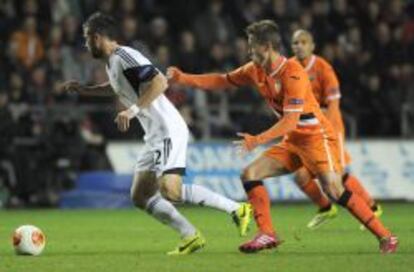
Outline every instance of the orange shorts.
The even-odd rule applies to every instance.
[[[321,133],[311,135],[299,135],[286,137],[279,143],[269,148],[264,154],[266,156],[280,162],[285,168],[291,172],[294,172],[304,165],[313,175],[316,175],[333,171],[341,173],[343,169],[340,162],[338,139],[335,137],[329,137]]]

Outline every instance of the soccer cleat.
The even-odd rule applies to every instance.
[[[331,205],[331,207],[329,210],[325,211],[319,211],[311,220],[307,225],[308,228],[312,230],[314,230],[318,228],[324,224],[328,222],[336,217],[338,213],[338,210],[336,206],[335,205]]]
[[[206,243],[205,239],[200,232],[197,231],[195,234],[188,237],[182,239],[182,240],[179,244],[174,250],[167,253],[167,255],[173,256],[186,255],[190,254],[204,247]]]
[[[249,229],[249,225],[251,221],[253,210],[251,204],[247,203],[241,203],[240,207],[236,210],[232,212],[232,217],[233,221],[236,225],[238,227],[240,236],[245,236],[247,232]]]
[[[388,254],[395,253],[397,249],[399,243],[398,238],[397,236],[391,235],[392,236],[380,239],[380,243],[379,248],[380,248],[380,252],[384,254]]]
[[[265,249],[268,249],[275,248],[280,245],[283,241],[278,239],[275,234],[271,235],[272,234],[259,233],[251,240],[239,246],[239,250],[244,253],[255,253]]]
[[[374,211],[374,215],[376,216],[376,218],[382,217],[381,216],[383,213],[382,207],[379,204],[375,204],[374,208],[371,209]],[[360,230],[362,231],[366,230],[366,228],[362,223],[360,226]]]

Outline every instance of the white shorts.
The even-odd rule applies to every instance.
[[[181,135],[178,137],[167,137],[162,140],[156,142],[146,143],[140,153],[138,160],[135,167],[135,172],[148,171],[155,172],[157,177],[157,178],[167,173],[185,175],[188,135]]]

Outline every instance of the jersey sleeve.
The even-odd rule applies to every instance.
[[[303,112],[304,108],[305,100],[304,102],[306,90],[309,89],[309,82],[307,82],[307,74],[302,70],[297,67],[288,67],[284,72],[282,79],[282,87],[284,91],[283,106],[283,112]]]
[[[322,79],[323,100],[325,102],[327,102],[331,100],[340,99],[341,95],[340,93],[339,82],[335,72],[333,68],[330,64],[325,61],[323,62],[322,73],[323,81]]]
[[[237,87],[239,87],[249,85],[253,85],[254,83],[253,77],[254,75],[254,64],[251,62],[248,63],[226,74],[226,78],[228,82]]]
[[[116,51],[116,54],[118,57],[115,62],[116,67],[121,70],[125,77],[138,95],[140,84],[151,81],[158,73],[159,75],[159,71],[146,57],[140,56],[139,58],[130,54],[124,50],[121,49]]]

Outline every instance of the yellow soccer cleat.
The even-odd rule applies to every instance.
[[[375,209],[373,209],[374,214],[376,218],[377,218],[381,217],[383,213],[383,209],[382,209],[381,205],[377,204],[375,204]],[[367,228],[362,224],[360,226],[360,230],[363,231]]]
[[[324,224],[328,222],[336,217],[338,213],[338,210],[336,206],[335,205],[331,205],[331,207],[328,211],[318,212],[307,225],[308,228],[312,230],[314,230],[318,228]]]
[[[249,225],[251,221],[253,212],[253,209],[250,203],[241,203],[240,207],[235,211],[232,214],[233,221],[236,225],[238,227],[240,236],[245,236],[247,233],[249,229]]]
[[[172,256],[188,255],[204,247],[206,243],[205,239],[201,233],[197,231],[195,234],[188,237],[182,239],[182,240],[179,244],[174,250],[167,253],[167,255]]]

